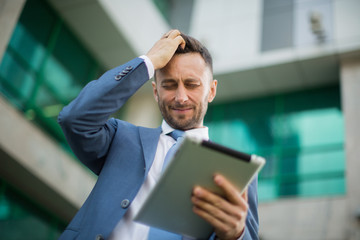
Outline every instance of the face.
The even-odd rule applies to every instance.
[[[208,103],[212,101],[216,94],[217,81],[212,79],[212,75],[211,71],[199,53],[188,53],[175,55],[165,67],[156,72],[156,82],[151,83],[153,86],[154,96],[158,104],[163,117],[170,126],[176,129],[189,130],[187,129],[198,128],[203,126],[203,120],[207,110]]]

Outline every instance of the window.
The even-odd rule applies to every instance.
[[[28,200],[25,196],[20,194],[0,179],[0,230],[2,239],[12,240],[23,239],[26,235],[26,239],[32,240],[40,239],[47,240],[54,240],[58,238],[65,227],[65,224],[55,217],[49,214],[37,205]]]
[[[154,5],[158,8],[159,11],[172,28],[177,29],[185,33],[188,33],[190,28],[192,12],[194,7],[194,0],[184,0],[180,1],[172,0],[153,0]]]
[[[263,3],[262,33],[261,50],[265,51],[282,48],[292,47],[293,43],[293,27],[294,5],[294,0],[264,0]]]
[[[210,138],[215,141],[244,152],[254,153],[265,157],[267,162],[259,176],[259,200],[272,200],[279,197],[296,196],[311,196],[336,195],[345,193],[344,158],[344,121],[340,106],[339,86],[333,86],[320,89],[309,90],[300,92],[263,98],[209,106],[206,122],[210,129]]]
[[[0,91],[4,95],[18,108],[24,112],[26,117],[40,126],[49,133],[63,145],[67,146],[65,139],[59,125],[57,123],[57,116],[62,107],[70,102],[80,91],[85,84],[91,80],[97,78],[102,71],[102,68],[70,31],[63,22],[48,5],[45,0],[27,0],[17,25],[14,30],[13,34],[3,58],[0,67]]]
[[[332,1],[328,0],[314,0],[310,1],[298,0],[263,0],[263,7],[262,28],[261,51],[265,52],[272,50],[287,48],[315,45],[327,42],[332,40],[333,31],[332,14]]]

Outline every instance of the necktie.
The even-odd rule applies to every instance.
[[[150,227],[149,235],[148,236],[148,240],[181,240],[182,238],[180,235],[169,232],[162,230],[156,228]],[[170,148],[167,153],[164,160],[162,171],[165,169],[171,158],[175,152],[177,148],[176,146],[179,140],[183,137],[184,133],[184,131],[179,130],[175,130],[167,135],[171,136],[176,142]]]
[[[172,136],[171,137],[177,142],[171,146],[166,155],[164,161],[163,165],[162,170],[164,170],[172,157],[177,149],[177,144],[183,137],[185,133],[184,131],[178,130],[174,130],[174,131],[166,135]]]

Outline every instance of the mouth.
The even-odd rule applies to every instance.
[[[193,108],[191,107],[171,107],[170,109],[174,112],[181,114],[188,113],[186,112],[192,111]]]
[[[183,109],[171,109],[175,112],[182,113],[184,113],[188,112],[192,110],[192,108],[187,108]]]

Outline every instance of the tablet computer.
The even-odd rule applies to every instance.
[[[134,218],[134,221],[189,237],[200,239],[207,239],[212,234],[213,230],[212,226],[193,212],[191,198],[193,187],[198,185],[218,194],[223,195],[222,191],[213,181],[214,174],[220,174],[224,176],[236,186],[242,192],[257,174],[265,163],[265,159],[255,155],[251,155],[234,150],[212,142],[187,136],[180,142],[178,142],[179,146],[172,159],[157,183]]]

